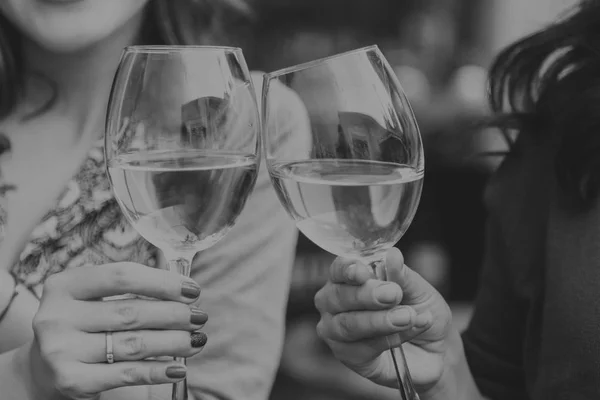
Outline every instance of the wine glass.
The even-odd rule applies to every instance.
[[[263,140],[267,168],[280,200],[303,234],[320,247],[335,255],[362,260],[372,267],[378,279],[387,280],[384,255],[403,235],[411,223],[419,203],[424,173],[424,160],[422,142],[413,112],[399,83],[388,63],[376,45],[265,74],[262,96]],[[287,155],[295,153],[285,148],[285,143],[277,140],[277,122],[272,112],[277,100],[273,88],[284,84],[297,95],[307,109],[311,126],[309,150],[299,157],[291,158]],[[413,386],[403,351],[402,347],[390,350],[403,400],[419,399]]]
[[[236,48],[191,46],[132,46],[124,50],[114,81],[108,110],[105,139],[105,150],[108,174],[116,199],[129,222],[148,241],[161,250],[171,271],[189,276],[191,263],[197,253],[212,246],[224,237],[242,210],[257,178],[260,155],[260,118],[252,81],[241,50]],[[173,385],[173,400],[187,399],[186,381]]]

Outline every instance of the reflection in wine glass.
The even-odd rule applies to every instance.
[[[242,210],[255,184],[260,154],[260,120],[252,82],[241,50],[232,48],[183,46],[136,46],[125,49],[115,78],[108,111],[105,146],[108,175],[116,198],[125,216],[143,237],[162,251],[172,271],[189,276],[191,263],[197,253],[212,246],[225,236]],[[187,399],[186,381],[173,385],[172,400]]]
[[[268,170],[282,204],[305,236],[324,249],[338,256],[360,259],[371,265],[378,278],[386,280],[387,276],[383,259],[386,251],[395,245],[409,227],[417,208],[421,194],[424,166],[422,142],[413,113],[403,92],[389,65],[377,47],[373,46],[267,74],[264,81],[262,101],[263,123],[263,139]],[[297,93],[308,109],[311,125],[311,149],[298,157],[290,158],[291,151],[276,140],[278,128],[272,116],[276,100],[271,89],[280,82]],[[390,351],[396,369],[402,400],[415,400],[419,398],[414,390],[402,348]]]

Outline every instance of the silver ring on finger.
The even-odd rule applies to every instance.
[[[105,333],[106,343],[106,360],[108,364],[112,364],[114,363],[113,342],[112,332],[107,332]]]

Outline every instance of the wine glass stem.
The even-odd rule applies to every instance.
[[[419,400],[419,397],[414,387],[410,373],[402,346],[393,349],[390,344],[390,352],[394,366],[399,390],[401,396],[401,400]],[[377,279],[387,281],[388,277],[384,259],[369,263]],[[388,345],[390,343],[388,338]]]
[[[185,254],[169,254],[164,252],[168,260],[169,260],[167,264],[170,271],[176,273],[189,277],[191,270],[191,266],[194,254],[190,255]],[[174,383],[172,391],[172,400],[188,400],[187,383],[187,379]],[[174,360],[186,366],[186,358],[182,357],[175,357]]]

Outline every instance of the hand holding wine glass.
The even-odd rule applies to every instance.
[[[317,330],[320,336],[330,347],[335,357],[351,369],[378,384],[390,387],[397,387],[398,383],[392,359],[387,351],[389,345],[396,346],[404,343],[407,360],[416,387],[424,398],[435,394],[444,374],[461,352],[454,351],[462,348],[456,329],[452,327],[452,318],[450,308],[439,292],[417,273],[406,266],[401,252],[395,247],[386,253],[386,264],[389,283],[374,279],[372,270],[366,265],[354,260],[338,258],[332,263],[327,284],[315,295],[315,304],[321,315]]]
[[[45,283],[40,307],[33,321],[35,339],[25,355],[24,350],[17,355],[32,378],[29,390],[38,392],[33,397],[51,399],[67,397],[74,399],[96,399],[104,391],[138,385],[156,385],[180,381],[186,377],[186,368],[175,362],[149,358],[167,356],[190,356],[200,353],[207,336],[199,331],[207,320],[207,315],[190,304],[197,302],[201,289],[192,279],[135,263],[115,263],[99,266],[89,266],[69,269],[51,276]],[[97,301],[101,298],[129,294],[151,297],[155,299],[117,299],[110,301]],[[107,362],[106,336],[111,337],[113,363]]]
[[[385,252],[399,240],[408,228],[416,211],[421,192],[424,169],[423,149],[419,132],[413,113],[401,88],[389,65],[377,47],[373,46],[274,72],[266,75],[263,87],[263,110],[265,155],[268,169],[281,202],[304,235],[324,249],[338,256],[360,260],[371,266],[378,279],[387,280],[387,275],[384,261]],[[274,100],[269,89],[277,82],[284,84],[297,93],[308,110],[312,131],[312,149],[301,157],[290,158],[288,149],[276,141],[278,127],[270,121]],[[391,352],[396,372],[402,400],[417,400],[401,346]]]
[[[125,50],[115,79],[109,107],[105,144],[108,173],[115,196],[125,215],[134,227],[143,237],[162,251],[172,271],[189,276],[192,260],[197,253],[214,245],[225,236],[242,210],[255,184],[260,154],[260,121],[252,81],[241,50],[233,48],[188,46],[134,46]],[[180,382],[174,385],[173,400],[187,399],[186,382]]]

